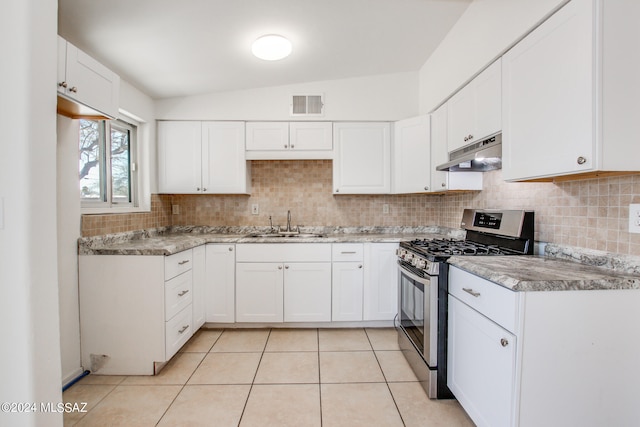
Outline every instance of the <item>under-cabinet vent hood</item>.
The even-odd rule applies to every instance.
[[[449,162],[435,167],[440,171],[488,171],[502,168],[502,134],[496,134],[496,135],[469,145],[449,153]]]

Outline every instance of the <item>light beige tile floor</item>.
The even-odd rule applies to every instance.
[[[473,427],[472,423],[456,400],[429,400],[398,349],[396,333],[392,328],[356,328],[352,329],[303,329],[199,330],[157,376],[111,376],[89,375],[63,393],[65,402],[87,403],[88,413],[65,414],[65,426],[262,426],[378,426]]]

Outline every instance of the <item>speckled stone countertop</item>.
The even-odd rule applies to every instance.
[[[92,237],[80,238],[78,242],[78,254],[83,255],[169,255],[208,243],[331,243],[354,242],[397,242],[419,238],[437,238],[446,237],[460,239],[464,238],[464,231],[435,226],[413,227],[305,227],[301,229],[302,233],[322,234],[326,237],[246,237],[251,234],[269,232],[268,228],[252,227],[240,227],[173,226],[169,227]]]
[[[640,289],[640,258],[584,249],[547,244],[544,256],[490,256],[486,257],[470,256],[455,256],[448,259],[450,264],[515,291],[550,291],[583,290]]]

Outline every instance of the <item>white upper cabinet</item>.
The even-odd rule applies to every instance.
[[[163,121],[158,123],[158,159],[159,193],[195,194],[239,194],[248,192],[250,184],[249,172],[244,155],[244,122]]]
[[[526,180],[604,171],[639,171],[637,127],[640,105],[637,101],[640,96],[640,51],[636,43],[640,38],[640,27],[636,24],[640,16],[640,2],[617,1],[573,0],[533,31],[503,56],[503,178],[507,180]]]
[[[58,35],[58,65],[57,69],[58,79],[58,92],[63,98],[59,100],[58,108],[59,112],[72,118],[86,116],[98,117],[103,115],[109,118],[114,118],[118,117],[120,81],[119,76],[97,61]]]
[[[397,194],[410,193],[425,193],[431,191],[431,174],[430,169],[427,165],[431,165],[430,140],[430,117],[426,115],[394,122],[393,158],[393,193]]]
[[[202,193],[202,157],[201,153],[202,135],[202,127],[201,122],[191,121],[182,121],[176,122],[160,121],[158,125],[158,184],[160,193]]]
[[[333,154],[332,127],[332,122],[246,122],[246,152],[247,159],[260,160],[293,159],[331,159]]]
[[[482,190],[483,180],[483,172],[453,172],[441,171],[435,170],[437,166],[449,161],[447,140],[448,128],[447,117],[448,119],[448,108],[446,103],[431,114],[431,187],[433,192],[441,192],[451,190]]]
[[[378,122],[346,123],[334,123],[333,127],[334,131],[333,186],[335,194],[389,194],[391,189],[390,181],[391,151],[390,123],[384,122]]]
[[[497,60],[487,68],[457,93],[447,102],[448,108],[448,152],[454,151],[469,144],[483,139],[500,131],[502,127],[501,96],[501,61]]]
[[[246,151],[272,150],[285,150],[289,148],[289,126],[288,122],[246,122]]]

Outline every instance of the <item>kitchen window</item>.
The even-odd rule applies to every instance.
[[[79,179],[81,202],[84,213],[88,213],[121,208],[132,208],[137,206],[136,191],[136,165],[135,161],[136,145],[136,126],[120,120],[97,120],[81,119],[79,134]]]

